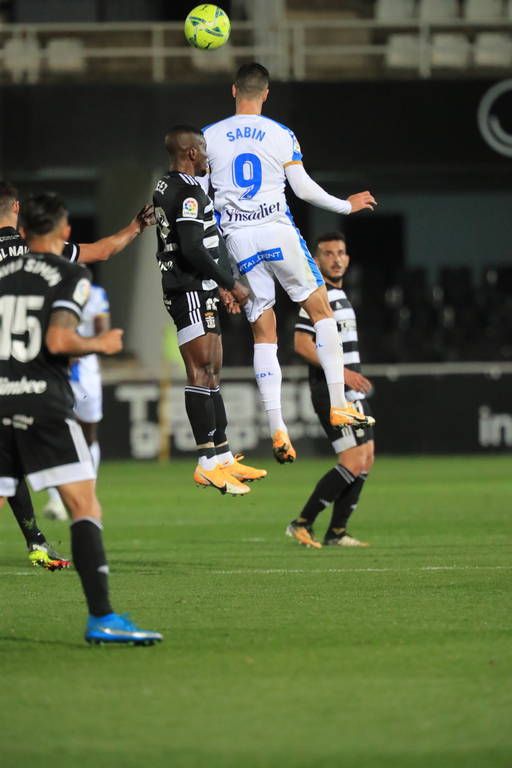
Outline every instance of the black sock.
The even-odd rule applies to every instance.
[[[213,401],[208,388],[191,386],[185,386],[185,404],[187,413],[192,430],[198,449],[199,456],[205,456],[208,458],[215,456],[214,442],[215,427],[215,410]]]
[[[108,567],[102,540],[101,524],[89,518],[73,522],[71,526],[71,543],[73,562],[76,569],[79,574],[88,605],[89,613],[94,616],[103,616],[112,612],[108,591]]]
[[[217,455],[227,452],[230,450],[226,435],[227,423],[227,417],[224,402],[218,386],[217,388],[210,390],[215,412],[215,418],[216,428],[214,436],[215,451]]]
[[[300,523],[311,525],[322,510],[329,505],[351,486],[354,482],[355,478],[349,470],[340,465],[337,465],[324,475],[317,484],[314,490],[297,520]]]
[[[38,527],[35,516],[34,510],[26,481],[22,478],[19,482],[14,496],[7,499],[28,546],[35,544],[42,544],[46,542],[45,536]]]
[[[357,506],[364,483],[367,477],[367,473],[361,473],[348,489],[335,500],[332,515],[327,535],[334,535],[338,536],[346,530],[349,519]]]

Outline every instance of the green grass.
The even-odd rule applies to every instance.
[[[0,516],[0,575],[1,763],[4,768],[63,765],[120,768],[506,768],[512,767],[512,683],[510,517],[512,506],[512,474],[508,457],[379,459],[351,529],[373,544],[368,550],[306,550],[283,536],[284,528],[330,461],[301,461],[292,466],[267,465],[272,474],[245,499],[227,498],[191,485],[191,463],[176,462],[167,467],[151,464],[104,464],[99,490],[103,502],[114,606],[132,612],[138,624],[163,631],[166,641],[157,648],[90,648],[82,642],[85,613],[78,579],[73,572],[49,574],[29,567],[14,520],[6,508]],[[68,553],[66,525],[44,522],[46,533]]]

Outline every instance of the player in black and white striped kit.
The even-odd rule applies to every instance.
[[[329,417],[329,395],[323,372],[319,362],[315,344],[315,330],[307,314],[302,309],[295,325],[295,350],[309,364],[309,382],[313,406],[338,458],[338,464],[321,478],[301,513],[287,528],[287,534],[304,544],[320,549],[321,545],[314,537],[312,526],[318,515],[323,509],[333,504],[331,520],[324,538],[324,545],[349,546],[368,546],[351,535],[347,531],[348,520],[356,507],[364,484],[374,460],[373,428],[347,427],[340,432],[331,427]],[[361,374],[361,367],[355,311],[343,289],[343,277],[350,263],[344,236],[339,231],[321,235],[316,241],[315,258],[326,284],[329,302],[337,322],[344,355],[346,399],[367,415],[372,415],[365,396],[372,390],[371,382]]]

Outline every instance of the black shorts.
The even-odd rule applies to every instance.
[[[349,426],[342,429],[335,429],[330,423],[330,399],[327,385],[311,387],[311,398],[314,409],[326,434],[332,445],[334,450],[338,454],[349,449],[366,443],[374,439],[374,431],[372,427],[366,428]],[[353,405],[367,415],[372,415],[370,407],[366,399],[353,402]]]
[[[164,303],[176,326],[177,330],[178,343],[180,346],[207,333],[221,333],[218,311],[219,296],[218,289],[212,290],[189,290],[173,293],[169,293],[164,296]]]
[[[39,419],[20,415],[10,417],[1,417],[0,422],[0,496],[11,496],[15,494],[17,485],[20,479],[27,477],[34,491],[69,483],[92,479],[96,476],[92,462],[91,455],[79,424],[72,418]]]

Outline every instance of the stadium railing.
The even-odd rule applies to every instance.
[[[4,80],[18,82],[37,82],[59,78],[59,64],[55,57],[55,41],[63,39],[69,42],[60,75],[92,80],[99,79],[164,82],[171,74],[185,81],[205,76],[204,55],[212,73],[231,72],[235,64],[248,59],[264,59],[278,80],[306,80],[315,78],[401,76],[406,71],[408,76],[428,78],[436,66],[434,45],[437,34],[456,34],[467,39],[469,55],[463,62],[456,62],[456,67],[472,77],[489,75],[489,71],[506,71],[509,66],[506,35],[512,36],[512,18],[471,19],[465,18],[432,20],[420,19],[339,18],[323,16],[319,18],[285,18],[265,44],[257,44],[258,32],[254,21],[234,22],[231,42],[222,49],[204,54],[189,47],[184,41],[182,24],[137,22],[18,24],[0,25],[0,71]],[[480,33],[500,33],[502,45],[505,51],[503,61],[493,59],[485,66],[486,59],[478,56]],[[400,56],[401,35],[406,45],[404,56]],[[73,42],[78,60],[73,61]]]

